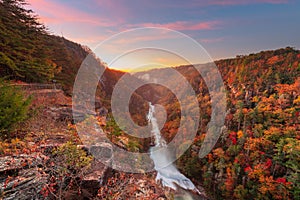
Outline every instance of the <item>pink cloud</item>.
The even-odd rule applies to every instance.
[[[72,39],[79,43],[85,44],[89,44],[90,47],[92,47],[103,41],[108,38],[110,37],[107,35],[94,35],[96,36],[82,37],[73,37]]]
[[[197,22],[179,21],[175,21],[177,22],[165,23],[166,24],[157,23],[150,23],[134,24],[127,26],[130,27],[150,27],[167,28],[169,29],[181,31],[186,30],[213,30],[218,28],[218,24],[219,25],[222,23],[219,21]]]
[[[30,0],[29,3],[29,7],[38,13],[41,22],[48,24],[59,24],[63,23],[68,22],[87,23],[86,24],[108,27],[116,25],[116,21],[111,21],[107,19],[97,17],[97,16],[89,14],[62,4],[47,0]]]

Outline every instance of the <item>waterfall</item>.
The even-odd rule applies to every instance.
[[[165,141],[166,140],[162,139],[159,128],[157,123],[157,119],[154,116],[155,111],[155,107],[150,103],[149,104],[149,112],[147,116],[148,122],[150,122],[152,126],[152,131],[150,131],[154,134],[155,140],[155,146],[158,147],[165,147],[167,146]]]
[[[154,167],[157,172],[156,181],[161,180],[163,186],[169,187],[176,190],[178,186],[186,190],[192,190],[200,193],[192,182],[180,172],[172,162],[172,156],[166,147],[167,147],[166,142],[161,135],[158,125],[157,120],[154,115],[155,113],[155,107],[149,102],[149,112],[147,116],[148,121],[152,126],[152,132],[155,138],[155,146],[150,149],[150,156],[154,163]]]

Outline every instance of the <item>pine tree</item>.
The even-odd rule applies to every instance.
[[[23,94],[19,89],[14,87],[7,84],[1,79],[0,80],[0,114],[1,112],[0,119],[0,136],[3,136],[3,133],[7,133],[13,129],[14,125],[26,119],[27,117],[28,112],[30,103],[30,98],[25,98]]]

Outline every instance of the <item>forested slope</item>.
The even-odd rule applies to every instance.
[[[45,26],[39,23],[36,15],[30,10],[23,8],[27,1],[19,0],[1,0],[0,3],[0,60],[0,73],[2,77],[5,77],[11,80],[18,80],[30,83],[30,82],[49,83],[55,80],[62,84],[65,90],[70,93],[72,88],[75,77],[82,62],[91,51],[88,47],[78,44],[61,37],[50,34]],[[99,67],[104,67],[104,66],[99,59]]]
[[[300,167],[300,122],[299,118],[300,108],[300,51],[288,47],[276,50],[264,51],[259,53],[241,56],[231,59],[220,60],[215,62],[223,78],[227,95],[227,108],[228,112],[226,116],[225,127],[214,149],[203,159],[199,159],[198,153],[206,134],[207,124],[211,118],[211,102],[207,87],[197,70],[192,66],[181,66],[176,68],[190,83],[196,92],[200,108],[200,121],[197,135],[191,148],[176,162],[181,170],[195,181],[204,185],[215,199],[299,199]],[[177,100],[171,92],[162,87],[157,87],[158,92],[162,96],[158,102],[164,105],[167,111],[168,118],[162,132],[165,138],[169,141],[174,137],[180,125],[180,108]],[[164,74],[167,69],[157,69],[154,73]],[[169,80],[177,80],[169,76]],[[186,144],[183,144],[177,148],[181,148]],[[144,72],[139,75],[142,75],[150,72]],[[188,129],[184,134],[189,134]]]

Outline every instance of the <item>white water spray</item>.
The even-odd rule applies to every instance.
[[[171,161],[172,159],[171,154],[166,147],[167,147],[166,142],[162,137],[157,123],[157,120],[154,115],[155,113],[155,107],[149,102],[149,112],[147,116],[148,121],[152,124],[152,132],[155,137],[155,147],[150,148],[150,156],[154,163],[157,174],[156,181],[161,180],[163,186],[169,187],[176,190],[178,186],[184,189],[188,190],[192,190],[200,193],[190,179],[189,179],[179,172],[175,165]]]
[[[155,138],[155,147],[165,147],[167,146],[165,140],[161,137],[159,127],[157,123],[157,119],[154,116],[155,111],[155,107],[150,103],[149,104],[149,112],[147,116],[148,122],[150,122],[152,126],[152,131],[150,131],[154,134]]]

